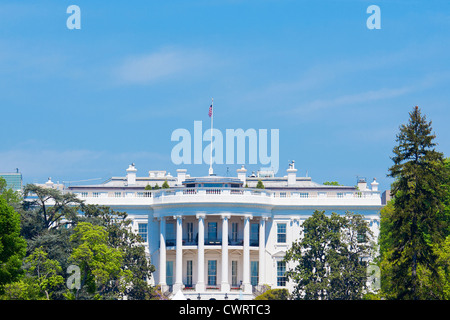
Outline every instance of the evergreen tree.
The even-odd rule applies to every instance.
[[[391,247],[386,249],[385,259],[384,263],[390,265],[389,274],[390,278],[387,290],[392,298],[403,299],[424,299],[429,297],[421,296],[421,283],[418,276],[418,267],[425,269],[430,273],[432,278],[437,277],[436,262],[437,257],[433,252],[432,244],[442,241],[446,225],[446,219],[444,215],[442,199],[446,196],[443,154],[435,150],[435,136],[432,132],[431,121],[427,122],[425,115],[422,115],[419,108],[415,107],[413,111],[409,113],[410,117],[408,124],[402,125],[396,139],[397,143],[393,150],[394,156],[391,158],[395,164],[389,169],[389,176],[395,179],[392,185],[391,194],[395,199],[389,222],[391,226],[390,241],[386,242]]]

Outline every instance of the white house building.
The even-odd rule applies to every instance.
[[[75,193],[88,204],[106,205],[116,210],[125,211],[133,221],[134,229],[146,240],[148,253],[156,269],[152,282],[161,285],[163,291],[174,294],[181,290],[185,297],[192,299],[252,299],[263,285],[279,288],[292,289],[284,276],[286,266],[283,260],[286,251],[294,240],[301,236],[302,224],[316,210],[325,210],[328,215],[334,212],[341,214],[349,211],[363,215],[376,239],[379,231],[379,213],[382,206],[378,184],[375,179],[368,187],[365,179],[360,179],[357,186],[332,186],[315,183],[308,177],[297,177],[297,168],[291,162],[284,177],[276,177],[270,172],[259,172],[249,176],[244,166],[237,170],[237,177],[220,177],[213,175],[202,177],[190,177],[184,169],[178,169],[175,178],[164,171],[150,171],[147,177],[138,177],[135,165],[130,165],[125,177],[113,177],[102,184],[90,185],[65,186],[64,190]],[[154,190],[144,190],[146,186],[162,185],[166,180],[170,188]],[[259,179],[266,189],[255,188]],[[52,187],[51,181],[45,185]]]

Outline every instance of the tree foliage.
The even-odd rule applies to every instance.
[[[123,294],[126,294],[128,299],[145,299],[145,296],[150,294],[152,287],[147,283],[155,269],[146,255],[145,249],[142,238],[131,229],[131,221],[126,213],[115,211],[108,207],[89,205],[83,205],[81,209],[86,220],[104,227],[108,235],[108,244],[113,248],[119,249],[123,254],[123,264],[122,269],[131,271],[132,276],[129,279],[130,285],[125,290]]]
[[[80,205],[82,201],[73,193],[63,193],[56,189],[43,187],[32,184],[27,184],[24,189],[24,196],[29,198],[25,203],[28,208],[37,207],[38,209],[39,216],[42,220],[44,228],[49,229],[58,228],[63,223],[61,218],[72,219],[76,214],[77,205]],[[35,197],[28,197],[33,194]]]
[[[22,272],[21,267],[23,259],[26,253],[26,242],[20,234],[20,216],[7,202],[3,197],[0,197],[0,294],[3,293],[4,285],[18,279]]]
[[[36,249],[25,259],[24,264],[25,275],[15,282],[10,283],[5,286],[5,293],[2,299],[15,300],[49,300],[52,298],[52,294],[63,284],[64,280],[61,274],[62,269],[57,260],[48,259],[48,255],[42,247]]]
[[[417,106],[413,111],[409,113],[410,117],[408,124],[402,125],[396,139],[397,144],[394,148],[392,159],[394,163],[389,170],[389,176],[395,179],[390,190],[394,200],[382,214],[382,222],[380,240],[383,257],[381,264],[384,285],[383,290],[387,297],[397,299],[424,299],[433,298],[426,289],[426,284],[419,278],[426,273],[428,281],[436,283],[439,277],[437,268],[438,256],[433,248],[433,244],[442,242],[448,229],[448,219],[443,201],[448,195],[448,186],[446,186],[446,172],[443,155],[435,149],[436,144],[434,140],[436,136],[432,132],[431,121],[428,122]]]
[[[256,299],[254,300],[288,300],[289,296],[289,291],[286,289],[270,289],[254,298]]]
[[[336,181],[327,181],[322,184],[324,185],[339,186],[341,186],[341,184],[340,184]]]
[[[265,189],[265,187],[262,181],[260,180],[258,180],[256,187],[258,189]]]
[[[285,261],[293,266],[286,273],[287,278],[293,281],[295,285],[292,295],[295,299],[315,300],[350,299],[361,299],[365,293],[367,277],[366,272],[366,265],[361,259],[366,256],[370,256],[372,245],[369,241],[371,234],[367,224],[361,216],[348,212],[345,217],[334,213],[327,217],[324,211],[315,211],[313,215],[303,223],[303,237],[293,243],[291,248],[286,252]]]
[[[79,290],[84,290],[96,298],[107,297],[112,287],[117,288],[119,292],[123,292],[124,285],[127,283],[127,279],[130,275],[130,271],[121,269],[123,258],[123,252],[118,249],[110,247],[107,242],[108,234],[104,227],[93,225],[87,222],[80,222],[75,228],[70,240],[75,245],[69,260],[81,268],[81,288],[75,292],[75,297],[79,297]]]
[[[127,213],[115,211],[108,207],[92,205],[86,205],[73,194],[65,193],[59,190],[28,185],[25,188],[25,200],[17,206],[19,213],[14,213],[12,207],[6,205],[6,201],[1,197],[1,212],[8,216],[4,219],[0,218],[0,233],[2,229],[2,222],[6,221],[6,229],[22,238],[13,242],[18,246],[22,244],[20,253],[0,265],[0,276],[3,280],[0,295],[1,299],[120,299],[125,296],[129,299],[159,299],[160,295],[158,290],[148,283],[155,268],[150,262],[142,238],[132,230],[132,221],[128,217]],[[67,287],[63,285],[70,275],[65,272],[71,265],[80,266],[82,286],[79,290],[68,291]],[[1,241],[11,241],[0,235],[0,259],[7,256]],[[11,251],[15,247],[8,244],[7,249]]]
[[[0,197],[4,198],[8,204],[12,205],[21,203],[22,197],[20,193],[20,192],[12,190],[11,188],[7,188],[7,184],[5,179],[2,177],[0,177]]]

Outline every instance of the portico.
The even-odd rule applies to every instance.
[[[268,217],[256,216],[249,214],[238,215],[229,213],[213,214],[198,213],[194,215],[185,215],[163,216],[159,218],[160,229],[160,239],[159,284],[165,289],[170,289],[174,292],[182,290],[199,293],[203,293],[213,290],[220,293],[241,292],[245,294],[252,294],[252,286],[264,283],[265,223]],[[259,267],[251,270],[251,261]]]

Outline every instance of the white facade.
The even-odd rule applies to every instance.
[[[252,299],[262,285],[268,285],[274,288],[292,289],[290,284],[284,282],[283,271],[287,269],[282,260],[291,243],[301,236],[302,224],[316,210],[325,210],[327,215],[335,212],[343,215],[347,211],[362,214],[368,222],[375,238],[378,237],[381,199],[375,179],[370,189],[363,180],[358,182],[358,187],[330,186],[315,183],[308,177],[296,177],[295,163],[291,163],[285,177],[278,177],[268,174],[261,175],[255,174],[247,176],[245,168],[238,169],[237,178],[211,176],[192,178],[181,168],[175,178],[163,171],[150,171],[148,177],[138,177],[133,163],[127,170],[127,176],[111,178],[103,184],[65,187],[67,191],[75,193],[88,204],[105,205],[119,211],[125,211],[133,221],[133,229],[147,239],[147,249],[152,263],[156,268],[152,281],[173,294],[180,290],[189,299],[225,299]],[[166,180],[171,188],[154,190],[143,190],[146,185],[162,185]],[[258,179],[264,183],[265,189],[255,189]]]

